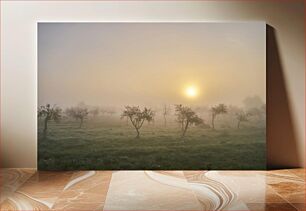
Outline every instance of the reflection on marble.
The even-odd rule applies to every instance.
[[[0,173],[1,189],[0,203],[1,203],[13,194],[25,181],[35,173],[35,170],[31,169],[1,169]]]
[[[82,172],[76,172],[72,177],[69,183],[64,187],[63,191],[54,205],[52,209],[61,210],[103,210],[103,208],[107,192],[112,175],[112,171],[86,171]]]
[[[291,203],[293,207],[294,206],[298,211],[305,211],[306,209],[305,203]]]
[[[288,203],[249,203],[248,206],[250,210],[263,211],[296,211],[296,208],[290,204]]]
[[[206,177],[214,181],[221,183],[227,187],[235,193],[239,199],[247,203],[266,203],[266,190],[265,177],[257,172],[255,171],[210,171],[206,173]]]
[[[102,171],[36,172],[30,169],[2,169],[0,173],[2,184],[0,210],[7,210],[132,210],[274,210],[305,210],[305,169],[294,169],[270,171],[113,171]]]
[[[188,184],[181,171],[171,172],[173,173],[146,171],[118,171],[113,174],[106,200],[104,208],[106,210],[201,210],[200,204],[194,196],[192,190],[186,187]]]
[[[247,206],[241,199],[237,198],[237,194],[232,191],[232,190],[222,183],[217,181],[213,178],[209,178],[208,173],[209,175],[210,171],[202,171],[204,172],[196,171],[185,171],[184,173],[189,183],[198,186],[193,190],[197,198],[201,203],[203,210],[248,210]],[[206,187],[207,190],[203,189],[203,186]],[[213,195],[213,198],[209,197]]]
[[[299,177],[303,180],[305,180],[305,169],[289,169],[288,171],[293,174]]]
[[[276,171],[272,171],[265,173],[266,181],[267,185],[275,190],[278,195],[281,195],[284,200],[290,203],[305,203],[305,176],[304,178],[305,170],[303,174],[302,171],[298,170],[278,170]]]
[[[60,194],[67,183],[70,179],[72,172],[50,172],[38,171],[31,177],[19,188],[15,192],[11,197],[8,197],[4,204],[14,207],[19,210],[32,210],[36,209],[41,210],[51,209],[53,205],[57,199],[59,194]],[[1,210],[2,209],[6,208],[1,206]]]

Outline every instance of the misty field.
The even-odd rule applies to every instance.
[[[93,119],[86,120],[80,129],[79,123],[68,119],[61,120],[60,123],[50,122],[48,126],[48,131],[47,135],[42,132],[43,128],[43,122],[39,120],[38,129],[38,165],[40,170],[67,170],[84,169],[119,170],[126,169],[135,170],[162,169],[173,170],[184,169],[188,170],[197,169],[265,169],[265,157],[266,149],[265,144],[266,129],[262,127],[221,128],[215,129],[193,126],[189,128],[185,137],[180,137],[180,129],[176,123],[169,123],[166,127],[162,124],[158,124],[145,122],[140,132],[140,138],[135,138],[136,135],[135,130],[131,125],[131,123],[116,117],[108,116],[103,118]]]
[[[266,54],[265,23],[246,23],[42,23],[38,25],[38,105],[37,109],[38,129],[38,169],[43,170],[159,170],[258,169],[266,169]]]

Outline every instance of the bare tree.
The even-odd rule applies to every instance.
[[[129,118],[130,121],[135,129],[137,133],[136,139],[137,138],[139,138],[140,134],[139,130],[140,130],[145,120],[149,122],[152,121],[154,116],[154,112],[150,109],[145,107],[143,110],[139,110],[141,109],[137,106],[125,106],[125,110],[123,112],[121,116],[121,118],[125,118],[125,117]]]
[[[154,127],[155,123],[155,118],[157,111],[152,109],[153,108],[150,109],[152,113],[152,117],[151,121],[147,121],[148,126],[149,125],[153,125]]]
[[[211,108],[212,118],[211,122],[213,130],[214,128],[215,130],[215,118],[218,116],[216,115],[223,114],[227,113],[227,109],[226,105],[222,104],[220,104],[215,106],[214,106]]]
[[[241,122],[245,122],[249,121],[248,116],[249,118],[250,114],[243,111],[239,111],[241,112],[236,113],[236,117],[238,121],[237,123],[237,127],[238,129],[240,128],[240,124]]]
[[[253,116],[255,116],[260,117],[265,116],[266,109],[265,104],[263,105],[262,106],[257,108],[258,107],[252,107],[254,108],[247,109],[247,113]]]
[[[198,125],[203,123],[203,120],[199,117],[197,115],[191,108],[185,106],[179,105],[175,105],[175,110],[177,118],[177,120],[180,124],[181,128],[181,132],[182,132],[181,136],[184,137],[189,126],[195,124],[193,125]]]
[[[165,128],[167,125],[167,117],[170,113],[171,111],[171,107],[168,105],[164,104],[163,106],[162,115],[163,113],[164,123]]]
[[[261,98],[259,96],[255,95],[256,96],[252,96],[246,97],[243,101],[244,106],[247,110],[250,109],[255,108],[259,108],[263,106],[264,105],[265,105]]]
[[[98,107],[96,107],[92,108],[89,112],[89,114],[91,114],[94,119],[98,116],[100,111]]]
[[[126,125],[129,125],[129,118],[130,117],[126,116]]]
[[[45,135],[47,132],[48,127],[48,123],[50,120],[54,120],[56,122],[60,121],[61,115],[62,110],[58,107],[55,105],[54,104],[51,108],[50,104],[46,104],[45,106],[40,106],[38,109],[38,118],[44,118],[44,127],[43,131]]]
[[[80,121],[79,128],[81,128],[83,124],[84,118],[85,120],[88,115],[89,114],[88,109],[84,104],[80,104],[74,107],[68,108],[67,108],[65,112],[67,115],[68,116],[75,119],[75,120],[79,120]]]

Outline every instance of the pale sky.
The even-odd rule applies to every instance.
[[[233,23],[38,23],[38,105],[49,103],[64,106],[74,105],[81,102],[91,105],[112,105],[116,106],[131,105],[159,105],[164,104],[210,105],[218,103],[240,105],[245,97],[257,95],[265,102],[266,91],[265,26],[263,22],[237,22]],[[190,98],[183,92],[189,85],[197,88],[197,96]]]

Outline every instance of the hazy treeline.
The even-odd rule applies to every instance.
[[[38,110],[38,117],[43,123],[43,131],[46,135],[48,128],[48,123],[51,121],[58,122],[61,120],[72,120],[78,122],[78,128],[85,127],[87,121],[98,121],[108,116],[118,120],[121,119],[127,127],[134,127],[136,134],[136,138],[140,137],[140,131],[145,122],[154,125],[159,125],[165,127],[179,127],[181,137],[185,136],[189,128],[195,126],[201,128],[216,130],[220,128],[234,128],[239,129],[242,127],[265,127],[266,121],[266,104],[257,96],[244,98],[243,106],[228,105],[224,103],[208,106],[188,106],[179,104],[175,105],[165,104],[155,107],[149,107],[131,106],[127,105],[122,108],[106,106],[91,106],[84,103],[80,103],[74,106],[68,107],[64,109],[56,105],[47,104],[39,107]]]

